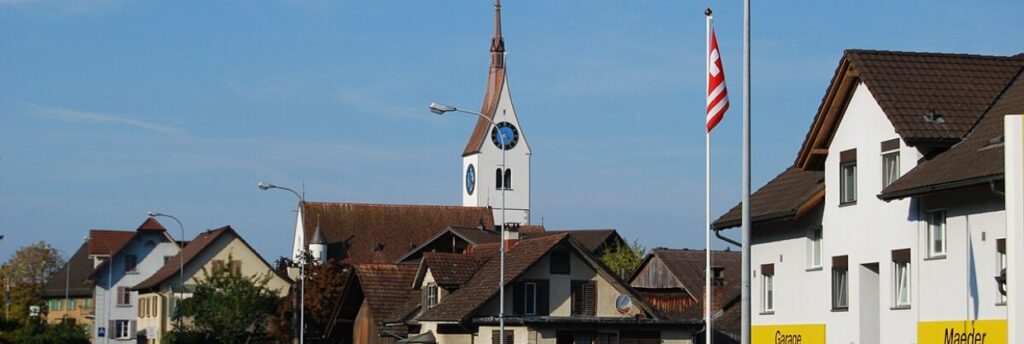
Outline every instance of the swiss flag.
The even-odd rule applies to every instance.
[[[717,40],[713,27],[708,35],[710,41],[708,54],[707,73],[708,83],[706,111],[706,129],[709,133],[722,119],[729,107],[729,103],[723,68],[718,46]]]

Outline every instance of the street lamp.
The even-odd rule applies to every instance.
[[[304,343],[304,289],[305,269],[306,259],[304,250],[300,250],[299,260],[300,276],[300,314],[299,343]],[[299,212],[299,216],[302,216],[302,207],[304,203],[304,197],[300,194],[292,189],[268,183],[260,182],[256,185],[260,190],[279,189],[288,191],[295,195],[300,200],[298,212]],[[304,238],[304,228],[302,228]]]
[[[505,306],[504,288],[505,266],[506,236],[506,223],[505,211],[506,205],[505,200],[505,196],[508,186],[504,182],[501,191],[501,232],[500,255],[499,299],[499,344],[505,344],[505,314],[504,310]],[[450,105],[433,102],[428,106],[431,112],[438,115],[442,115],[448,112],[459,112],[477,116],[489,122],[491,128],[497,132],[501,144],[502,164],[501,162],[502,176],[505,176],[506,164],[506,137],[504,132],[497,129],[497,125],[492,119],[481,113],[477,112],[460,109]]]
[[[184,291],[185,291],[183,270],[184,254],[184,244],[185,240],[184,228],[181,222],[175,217],[171,215],[150,211],[149,210],[148,215],[150,218],[161,217],[166,217],[174,220],[179,225],[181,242],[179,256],[179,298],[184,299]],[[177,312],[177,304],[180,300],[176,299],[174,303]],[[177,320],[180,326],[181,318],[179,315]]]
[[[108,248],[108,279],[105,291],[104,292],[104,306],[105,320],[109,321],[109,292],[112,287],[113,258],[114,253],[108,242],[102,240],[96,240],[102,243]],[[104,339],[105,343],[109,343],[110,333],[111,329],[107,329],[107,333],[104,334]],[[92,240],[91,236],[87,236],[84,238],[87,242]]]

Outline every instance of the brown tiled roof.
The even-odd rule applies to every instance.
[[[466,240],[470,243],[476,245],[485,243],[498,242],[500,239],[499,233],[488,230],[482,230],[475,228],[452,227],[451,231]]]
[[[486,259],[475,255],[469,255],[453,253],[425,252],[421,261],[422,268],[428,268],[437,284],[445,288],[456,288],[460,287],[469,280],[486,261]]]
[[[419,291],[412,288],[412,282],[417,269],[415,266],[410,266],[390,264],[355,264],[355,271],[371,313],[377,321],[384,321],[408,300],[412,294],[419,295]]]
[[[1001,179],[1004,174],[1004,149],[1002,144],[994,144],[1004,133],[1003,117],[1007,114],[1024,114],[1024,75],[1018,75],[1014,82],[1006,88],[994,105],[988,110],[974,129],[968,134],[964,140],[945,152],[927,161],[921,163],[882,191],[879,197],[883,199],[892,199],[906,197],[935,191],[984,183],[990,180]]]
[[[136,233],[132,231],[108,230],[94,229],[89,231],[88,250],[89,255],[110,255],[121,250]]]
[[[315,202],[305,202],[303,206],[303,212],[306,238],[310,238],[318,222],[329,247],[329,253],[333,258],[336,250],[343,251],[345,256],[339,257],[353,263],[391,263],[413,248],[452,226],[475,228],[481,225],[494,226],[493,216],[491,208],[452,206],[367,204]]]
[[[574,238],[592,253],[599,254],[605,249],[605,244],[610,240],[618,242],[624,242],[615,229],[576,229],[574,230],[560,230],[540,232],[521,233],[524,238],[539,237],[551,235],[568,234]]]
[[[696,298],[699,305],[703,305],[703,300],[705,281],[705,250],[687,250],[656,248],[649,254],[662,261],[675,278],[682,284],[683,288]],[[720,267],[724,268],[723,300],[731,300],[739,296],[741,292],[741,253],[729,251],[712,251],[712,267]],[[704,307],[700,306],[695,308],[700,311]],[[700,318],[700,312],[697,312],[697,317]]]
[[[751,222],[778,220],[796,217],[820,200],[824,195],[824,172],[815,170],[803,170],[792,165],[750,196],[751,208]],[[738,204],[712,223],[712,229],[722,229],[740,226],[741,217],[741,205]]]
[[[954,143],[963,136],[1024,64],[1024,56],[988,56],[959,54],[856,50],[847,50],[842,57],[797,158],[796,165],[806,168],[820,168],[822,155],[813,151],[827,148],[852,89],[857,85],[856,81],[863,81],[902,139],[909,144],[936,142]],[[944,123],[929,123],[924,116],[933,111],[942,116]]]
[[[221,228],[200,233],[183,250],[184,264],[187,265],[221,236],[226,233],[238,237],[237,233],[229,226],[221,227]],[[177,275],[182,264],[181,258],[182,254],[176,254],[171,258],[159,269],[148,278],[139,283],[132,288],[134,290],[142,290],[156,288],[164,281]]]
[[[452,321],[463,321],[488,301],[498,294],[498,279],[500,263],[498,259],[489,259],[465,285],[448,296],[441,302],[420,315],[419,320]],[[528,239],[523,239],[510,249],[506,251],[504,285],[516,279],[530,267],[557,245],[569,237],[565,234],[560,234]],[[498,250],[486,250],[493,255]]]
[[[145,230],[162,231],[166,230],[164,226],[155,219],[149,216],[143,223],[138,226],[137,230]]]
[[[524,234],[541,232],[545,232],[546,230],[544,226],[542,225],[527,225],[525,224],[520,226],[518,229],[520,233]]]
[[[80,247],[62,268],[52,275],[43,287],[42,294],[43,297],[63,297],[65,294],[65,286],[68,286],[68,295],[72,297],[87,297],[92,295],[94,284],[88,277],[93,269],[93,263],[89,256],[88,248],[88,244],[83,243]]]

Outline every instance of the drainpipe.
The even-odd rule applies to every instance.
[[[720,233],[721,229],[711,229],[715,232],[715,236],[720,239],[737,247],[742,247],[741,243],[738,242],[734,240],[724,236]]]

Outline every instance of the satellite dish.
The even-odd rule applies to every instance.
[[[615,303],[617,311],[622,314],[626,314],[631,310],[632,306],[632,301],[630,297],[626,295],[619,295],[616,299],[616,303]]]

